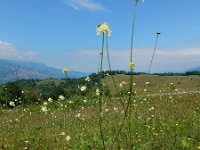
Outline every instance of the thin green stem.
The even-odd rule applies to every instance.
[[[159,34],[157,34],[155,43],[154,48],[153,54],[151,59],[148,71],[148,74],[150,74],[151,69],[153,61],[155,54],[157,46]]]
[[[113,146],[118,139],[119,136],[125,123],[126,119],[128,115],[128,112],[129,108],[128,110],[130,103],[131,102],[128,102],[125,110],[122,122],[121,126],[120,126],[116,136],[114,140],[109,148],[110,149],[112,149]]]
[[[112,71],[110,59],[109,51],[109,47],[108,44],[109,46],[108,41],[108,36],[106,36],[106,45],[107,57],[109,69],[110,73]],[[119,93],[119,90],[118,90],[116,82],[112,74],[110,74],[111,76],[111,78],[114,84],[115,90],[116,88],[117,93]],[[120,98],[120,103],[122,104],[123,108],[125,108],[124,103],[122,99],[121,94],[119,98]]]
[[[121,126],[120,126],[117,134],[114,140],[109,148],[110,149],[112,149],[113,146],[118,139],[119,136],[121,132],[127,118],[128,115],[129,120],[128,118],[129,122],[129,129],[130,131],[130,127],[131,123],[130,125],[131,113],[132,98],[133,92],[133,70],[134,72],[133,68],[130,68],[130,83],[129,92],[129,96],[126,109],[125,108],[123,120]],[[134,30],[135,24],[136,10],[138,2],[137,0],[136,0],[134,8],[134,12],[132,25],[131,40],[130,55],[130,62],[133,62],[133,50]],[[130,136],[129,138],[131,138]],[[131,136],[131,133],[130,134]],[[130,140],[131,142],[131,139]]]
[[[103,125],[102,127],[103,119],[102,121],[103,113],[102,109],[103,107],[103,98],[101,94],[100,93],[99,100],[99,109],[98,107],[99,111],[99,115],[98,113],[99,119],[99,123],[98,121],[99,125],[100,134],[101,138],[103,147],[104,150],[106,149],[105,144],[104,136],[103,131]],[[100,69],[99,76],[100,74],[100,78],[101,80],[101,76],[103,65],[103,59],[104,45],[104,38],[105,34],[103,32],[102,43],[101,58]]]
[[[129,95],[128,103],[129,107],[126,109],[129,109],[128,119],[128,123],[129,137],[130,147],[131,145],[132,138],[131,125],[131,121],[132,107],[132,103],[133,87],[133,70],[134,72],[133,68],[130,68],[130,80]],[[133,18],[132,29],[131,40],[130,55],[130,63],[134,62],[133,61],[133,48],[134,40],[135,26],[136,10],[138,2],[138,1],[135,2],[134,13]]]
[[[104,40],[105,35],[103,31],[102,42],[102,49],[100,55],[101,53],[101,58],[100,69],[100,73],[101,73],[103,69],[102,70],[103,66],[103,58],[104,46],[104,42],[105,38]]]
[[[134,10],[134,12],[132,26],[131,38],[131,42],[130,53],[130,62],[133,62],[133,46],[134,42],[133,44],[135,29],[134,31],[135,25],[136,11],[137,6],[138,2],[137,0],[135,3]]]

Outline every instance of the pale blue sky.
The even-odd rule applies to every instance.
[[[99,59],[98,56],[101,44],[101,37],[96,35],[96,27],[99,23],[108,22],[112,31],[112,33],[109,39],[111,58],[114,69],[119,69],[128,70],[127,64],[129,60],[130,35],[133,12],[134,0],[0,0],[0,58],[23,60],[30,60],[44,63],[50,66],[60,68],[67,67],[73,70],[85,71],[89,72],[98,70],[97,69]],[[136,71],[147,71],[155,39],[155,32],[159,29],[162,33],[159,40],[157,52],[152,70],[153,72],[176,71],[182,71],[193,67],[200,66],[200,0],[195,0],[191,1],[185,0],[145,0],[145,3],[139,3],[137,9],[134,43],[134,56],[136,63]]]

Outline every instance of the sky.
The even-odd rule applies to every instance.
[[[112,31],[111,35],[108,40],[111,59],[111,63],[113,70],[128,70],[130,45],[131,29],[135,0],[0,0],[0,58],[23,61],[31,61],[40,62],[52,67],[61,68],[67,67],[71,70],[87,72],[97,72],[100,59],[99,55],[101,48],[101,43],[102,37],[96,35],[96,29],[98,24],[108,22],[109,26]],[[155,33],[159,30],[161,34],[159,38],[156,52],[152,67],[152,72],[180,72],[195,67],[200,66],[200,22],[199,18],[200,14],[200,0],[195,0],[191,1],[185,0],[145,0],[144,3],[139,2],[137,6],[135,24],[134,47],[134,59],[136,66],[135,70],[147,72],[151,58],[156,37]],[[106,53],[103,68],[107,70]]]

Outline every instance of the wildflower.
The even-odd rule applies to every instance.
[[[199,150],[200,150],[200,145],[196,148]]]
[[[64,68],[63,71],[63,73],[65,73],[69,72],[69,69],[68,68]]]
[[[149,85],[150,82],[146,82],[145,85]]]
[[[78,88],[83,92],[88,88],[86,86],[82,86]]]
[[[59,98],[59,100],[64,100],[66,98],[64,96],[60,95]]]
[[[100,96],[100,90],[98,89],[96,89],[96,95],[99,96]]]
[[[118,108],[114,107],[113,109],[116,113],[118,110]]]
[[[9,105],[15,107],[15,104],[12,100],[11,102],[10,100]]]
[[[45,106],[49,104],[46,102],[44,102],[43,105],[45,105]]]
[[[44,112],[47,112],[48,110],[46,106],[42,106],[41,110]]]
[[[66,138],[66,141],[70,141],[71,139],[70,135],[69,137],[68,135]]]
[[[90,82],[91,78],[90,80],[90,77],[86,77],[85,80],[85,81]]]
[[[53,102],[53,99],[52,98],[48,98],[48,102],[51,102],[49,103]]]
[[[130,69],[134,69],[135,65],[133,62],[130,62],[128,66],[129,66]]]
[[[144,89],[144,92],[147,92],[147,89]]]
[[[99,24],[96,30],[97,35],[100,35],[101,33],[102,32],[109,36],[110,36],[110,34],[111,32],[107,22],[106,22],[102,24]]]
[[[154,107],[151,107],[149,110],[152,111],[150,110],[154,110]]]
[[[120,88],[123,88],[123,84],[121,82],[119,85]]]
[[[122,84],[126,85],[127,83],[128,82],[122,81]]]
[[[61,132],[60,135],[63,136],[65,135],[65,132]]]
[[[79,113],[75,115],[76,118],[80,118],[81,114]]]
[[[133,83],[133,86],[136,86],[136,83]]]
[[[110,109],[105,109],[105,112],[108,112],[109,110]]]
[[[16,118],[15,120],[16,122],[20,122],[19,119]]]
[[[175,89],[175,92],[178,92],[178,89]]]
[[[72,104],[73,102],[74,101],[69,101],[69,104]]]

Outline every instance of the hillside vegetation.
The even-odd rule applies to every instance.
[[[122,100],[127,103],[128,81],[129,75],[117,75],[113,77],[117,82],[117,86],[119,86],[119,93],[117,93],[111,81],[110,75],[101,80],[102,88],[107,88],[107,93],[103,99],[104,103],[103,108],[103,130],[106,149],[130,149],[129,135],[131,135],[131,149],[142,149],[146,150],[161,149],[178,149],[195,150],[200,148],[200,89],[200,77],[196,76],[182,77],[167,77],[140,75],[134,76],[134,82],[136,93],[133,98],[133,102],[131,106],[133,108],[131,121],[126,123],[118,135],[118,130],[123,122],[124,110],[119,100],[119,94],[122,95]],[[68,87],[73,87],[80,91],[74,94],[74,96],[57,98],[53,100],[43,99],[31,105],[20,105],[11,109],[0,108],[0,149],[30,149],[34,150],[45,149],[78,149],[82,150],[89,149],[102,149],[101,136],[98,131],[99,130],[98,121],[98,97],[95,83],[99,83],[92,77],[90,83],[86,82],[84,78],[79,81],[71,80],[75,83],[68,85],[66,80],[45,80],[37,81],[34,85],[35,90],[42,86],[47,87],[51,87],[52,81],[57,88],[65,83],[63,90],[65,94]],[[84,91],[83,93],[78,89],[77,84],[81,85],[80,83],[89,87],[88,92]],[[29,85],[22,82],[16,84],[28,90]],[[117,135],[117,141],[115,141]]]

